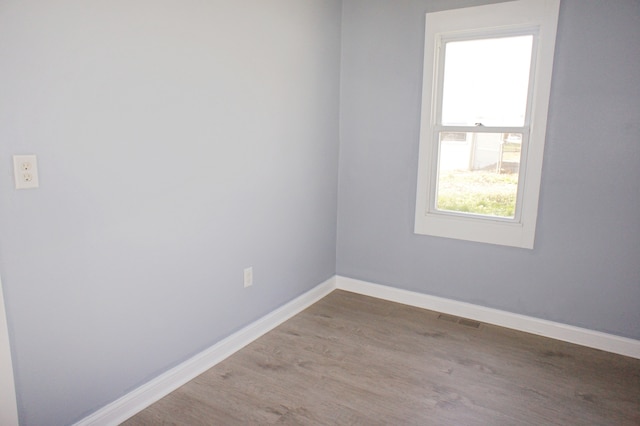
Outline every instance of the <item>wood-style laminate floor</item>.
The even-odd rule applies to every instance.
[[[640,425],[640,360],[625,357],[507,329],[439,315],[433,312],[341,291],[336,291],[124,423],[128,426],[145,425],[261,425],[276,424],[299,425]]]

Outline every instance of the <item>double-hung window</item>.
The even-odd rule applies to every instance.
[[[544,148],[547,114],[559,4],[559,0],[519,0],[503,3],[426,14],[426,28],[422,111],[415,227],[416,233],[533,249]]]

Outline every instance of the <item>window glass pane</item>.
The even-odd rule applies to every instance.
[[[481,123],[486,126],[523,126],[526,109],[533,39],[532,35],[510,37],[447,42],[445,53],[442,118],[442,125],[474,125]]]
[[[521,153],[522,133],[471,133],[440,132],[438,171],[436,194],[436,206],[438,210],[508,218],[513,218],[515,214]]]

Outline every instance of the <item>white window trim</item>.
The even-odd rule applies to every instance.
[[[424,69],[418,176],[415,222],[415,233],[450,238],[533,249],[534,244],[550,90],[560,0],[519,0],[508,2],[426,14]],[[437,46],[442,36],[447,35],[491,31],[501,32],[536,27],[539,33],[533,79],[534,89],[531,100],[530,129],[528,148],[522,155],[521,162],[524,166],[524,175],[520,177],[521,193],[519,217],[512,221],[436,211],[430,205],[430,192],[434,183],[433,165],[437,162],[438,142],[435,138],[437,95],[436,91],[438,58]],[[475,127],[469,127],[467,131],[473,132]]]

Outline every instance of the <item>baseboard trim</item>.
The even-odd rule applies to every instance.
[[[457,316],[585,346],[635,358],[640,359],[640,341],[591,330],[494,309],[396,288],[340,276],[334,276],[302,295],[226,338],[209,348],[79,421],[75,426],[105,426],[118,425],[150,405],[222,361],[266,333],[326,296],[334,290],[339,289],[390,301]]]
[[[635,358],[640,359],[640,341],[623,337],[559,323],[485,307],[377,284],[336,275],[336,288],[343,290],[395,302],[479,321],[490,324],[577,344]]]
[[[75,426],[89,426],[118,425],[150,405],[222,361],[266,333],[326,296],[336,288],[335,276],[314,288],[228,337],[179,365],[175,367],[97,411],[78,422]]]

